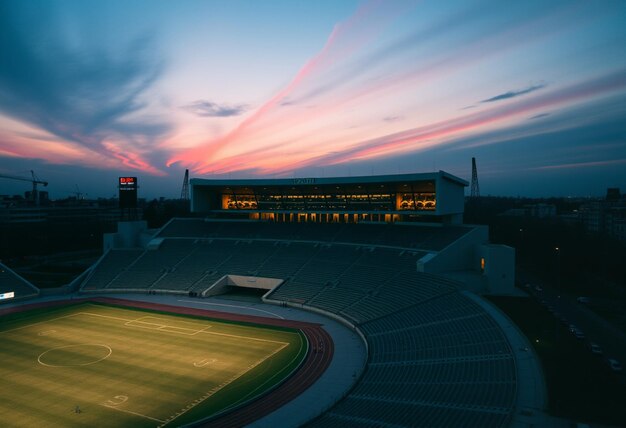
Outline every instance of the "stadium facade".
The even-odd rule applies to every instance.
[[[464,189],[469,183],[446,172],[441,171],[434,173],[353,177],[227,180],[191,179],[191,210],[195,213],[202,213],[216,217],[243,218],[281,222],[354,223],[364,221],[389,222],[416,221],[439,221],[452,224],[461,224],[464,201]]]
[[[425,173],[359,177],[227,180],[191,179],[191,209],[196,217],[204,217],[200,224],[182,219],[171,222],[158,235],[146,230],[143,222],[120,222],[118,233],[105,235],[105,249],[141,247],[158,250],[163,237],[219,237],[223,233],[235,239],[271,239],[277,236],[300,241],[369,244],[373,246],[392,246],[418,252],[414,267],[417,272],[446,275],[463,283],[469,290],[481,293],[509,294],[514,290],[514,249],[507,246],[490,244],[487,226],[462,224],[464,205],[464,192],[467,182],[444,171]],[[227,223],[238,222],[236,227]]]

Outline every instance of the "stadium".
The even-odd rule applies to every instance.
[[[148,230],[144,221],[132,220],[119,223],[117,232],[104,236],[104,253],[98,261],[67,287],[68,294],[47,295],[3,265],[1,274],[2,355],[3,409],[9,425],[28,426],[55,423],[64,426],[294,426],[329,427],[434,426],[505,427],[540,423],[547,396],[539,363],[527,340],[504,314],[480,296],[514,294],[515,256],[512,247],[490,244],[488,227],[462,224],[465,181],[444,171],[429,173],[359,177],[231,180],[191,179],[191,218],[174,218],[159,230]]]

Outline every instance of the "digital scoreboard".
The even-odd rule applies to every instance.
[[[11,299],[15,297],[15,293],[11,291],[11,292],[0,293],[0,300]]]
[[[137,190],[138,186],[137,181],[137,177],[119,177],[118,187],[119,189],[119,205],[121,209],[133,209],[137,207]]]

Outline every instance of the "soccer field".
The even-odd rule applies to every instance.
[[[27,312],[0,319],[0,411],[3,426],[117,426],[174,426],[217,413],[257,396],[290,375],[306,355],[307,344],[304,335],[297,330],[234,323],[90,303],[65,307]]]

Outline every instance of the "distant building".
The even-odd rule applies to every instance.
[[[536,204],[528,204],[521,208],[516,208],[510,209],[502,214],[506,216],[519,217],[547,218],[554,217],[557,215],[557,210],[555,204],[538,203]]]
[[[626,206],[619,206],[617,207],[613,207],[608,210],[606,214],[606,229],[609,235],[619,240],[626,241]]]
[[[620,188],[608,188],[607,190],[606,199],[607,201],[616,202],[620,200],[621,198]]]
[[[622,197],[619,188],[608,188],[605,199],[592,200],[584,203],[580,206],[579,211],[580,219],[587,231],[594,233],[604,233],[616,239],[622,240],[626,240],[626,199]]]
[[[557,214],[557,210],[554,204],[539,203],[529,206],[530,215],[533,217],[542,218],[555,217]]]
[[[78,224],[82,223],[95,222],[115,224],[122,219],[122,213],[120,209],[107,206],[102,207],[95,203],[92,205],[68,205],[33,207],[20,204],[10,205],[8,204],[0,208],[0,225],[13,225],[34,223],[50,225],[65,224]]]
[[[599,233],[604,230],[604,209],[605,203],[601,200],[592,200],[582,204],[579,208],[579,212],[580,218],[586,230],[595,233]]]

